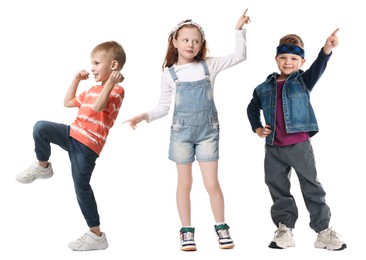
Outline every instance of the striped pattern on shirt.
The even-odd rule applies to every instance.
[[[115,87],[112,90],[109,97],[109,101],[106,108],[101,112],[97,112],[93,110],[93,106],[99,94],[100,94],[104,86],[95,86],[75,97],[73,101],[75,106],[79,107],[77,117],[71,125],[70,130],[70,136],[82,143],[88,147],[99,155],[104,147],[109,131],[112,127],[117,117],[124,98],[124,90],[121,86]]]

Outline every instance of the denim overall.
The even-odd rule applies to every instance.
[[[213,89],[210,82],[210,76],[206,61],[201,61],[206,77],[204,79],[192,82],[180,82],[176,74],[173,66],[169,68],[170,73],[176,84],[175,106],[172,120],[169,153],[169,159],[177,163],[184,164],[189,164],[194,162],[195,158],[200,162],[216,161],[219,157],[219,126],[217,110],[213,98]]]

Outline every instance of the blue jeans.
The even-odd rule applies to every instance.
[[[51,143],[56,144],[68,152],[70,160],[73,180],[78,203],[84,217],[89,227],[99,226],[100,224],[97,206],[93,191],[90,185],[90,181],[95,165],[96,160],[98,156],[96,153],[86,146],[73,138],[69,136],[70,126],[47,121],[39,121],[34,125],[33,132],[33,136],[35,144],[35,150],[36,156],[39,161],[48,161],[51,155]]]

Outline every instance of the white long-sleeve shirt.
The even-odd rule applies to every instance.
[[[210,82],[213,89],[214,86],[215,78],[219,72],[220,72],[245,60],[247,52],[246,49],[246,29],[235,30],[235,35],[236,39],[235,50],[232,54],[222,57],[207,57],[206,61],[210,74]],[[156,107],[148,112],[148,122],[151,122],[168,114],[171,103],[172,97],[175,96],[176,85],[172,78],[168,68],[165,68],[162,74],[160,99]],[[189,82],[201,80],[205,78],[204,69],[200,63],[195,61],[191,63],[180,65],[173,65],[177,76],[180,82]]]

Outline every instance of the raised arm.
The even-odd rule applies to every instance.
[[[332,49],[336,47],[338,44],[338,38],[336,34],[337,33],[339,29],[337,29],[327,38],[326,42],[320,51],[317,58],[312,64],[302,75],[302,77],[305,83],[307,88],[311,91],[320,78],[324,72],[327,66],[327,64],[330,58],[332,53]]]
[[[247,23],[251,22],[250,17],[246,15],[246,14],[248,10],[248,7],[245,11],[240,17],[236,25],[236,30],[241,30],[245,24],[249,24]]]
[[[75,107],[73,100],[75,98],[77,89],[79,84],[81,80],[85,80],[88,79],[89,75],[89,74],[87,71],[83,70],[81,71],[79,71],[75,76],[72,81],[64,99],[64,106],[67,107]]]
[[[327,39],[325,44],[323,48],[324,53],[328,55],[331,53],[332,49],[338,46],[338,36],[336,35],[339,30],[339,28],[337,28]]]
[[[109,99],[110,94],[114,86],[120,82],[122,82],[124,79],[123,75],[118,71],[113,71],[104,86],[102,91],[101,92],[98,96],[93,106],[93,110],[97,112],[101,112],[102,111],[107,107]]]

